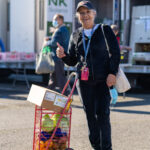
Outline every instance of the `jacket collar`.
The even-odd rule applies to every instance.
[[[78,28],[78,34],[79,38],[83,39],[82,38],[82,35],[83,27],[79,27],[81,28]],[[97,29],[101,28],[101,24],[99,24],[99,27],[95,30],[99,30]],[[95,31],[94,30],[94,32],[95,32]]]

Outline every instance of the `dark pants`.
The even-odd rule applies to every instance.
[[[49,87],[52,91],[53,90],[57,91],[61,93],[63,89],[65,84],[66,84],[67,80],[66,75],[65,77],[64,65],[63,61],[59,59],[59,61],[58,59],[55,63],[55,70],[54,72],[50,74],[50,79],[48,85],[48,89]],[[68,95],[69,93],[69,86],[65,92],[65,95]],[[57,86],[57,90],[56,88]]]
[[[111,137],[110,115],[110,108],[109,110],[110,102],[110,96],[109,89],[105,82],[99,82],[87,81],[89,82],[83,81],[79,81],[79,89],[78,87],[79,94],[83,103],[84,109],[86,114],[89,131],[89,139],[93,148],[96,150],[112,150]]]

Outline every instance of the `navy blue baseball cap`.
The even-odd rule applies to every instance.
[[[78,3],[76,10],[78,13],[79,9],[79,8],[84,7],[88,8],[89,9],[94,9],[94,8],[90,1],[82,1]]]

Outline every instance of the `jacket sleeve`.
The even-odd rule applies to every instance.
[[[53,48],[53,50],[57,48],[57,42],[62,46],[63,46],[65,51],[67,51],[68,48],[69,38],[70,37],[68,29],[64,26],[63,26],[59,28],[56,32],[52,38],[48,43],[49,46]]]
[[[106,39],[108,44],[109,50],[110,56],[111,54],[110,58],[109,71],[110,75],[111,74],[117,75],[116,74],[118,71],[118,69],[120,61],[120,49],[118,43],[118,42],[115,35],[110,27],[111,26],[106,25],[105,27],[104,25],[104,31]]]
[[[65,63],[69,66],[75,66],[77,63],[77,57],[76,48],[76,44],[74,43],[73,34],[72,34],[70,38],[68,50],[68,52],[69,53],[65,52],[66,56],[63,58],[62,59],[64,62]]]
[[[56,30],[56,32],[51,40],[50,41],[49,40],[47,44],[51,47],[56,48],[57,46],[57,42],[61,44],[60,41],[61,43],[61,33],[59,29],[57,32]]]

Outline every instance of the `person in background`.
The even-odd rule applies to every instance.
[[[5,47],[3,42],[0,37],[0,47],[1,51],[0,49],[1,52],[5,52]]]
[[[55,64],[55,70],[54,72],[50,74],[50,79],[48,84],[48,88],[52,90],[57,90],[55,91],[61,92],[67,80],[65,74],[64,68],[64,64],[62,60],[57,57],[56,54],[57,42],[61,44],[64,48],[65,52],[66,50],[67,52],[68,46],[70,35],[68,30],[64,23],[64,19],[63,15],[59,14],[55,14],[53,18],[52,24],[54,28],[53,31],[53,33],[51,38],[50,40],[47,36],[45,39],[44,45],[42,46],[50,46],[51,49],[54,53],[54,57],[53,57]],[[65,95],[68,95],[70,91],[69,92],[69,88],[68,88],[65,93]]]
[[[72,66],[77,65],[78,83],[78,89],[79,95],[82,101],[87,120],[89,131],[89,139],[92,146],[94,150],[112,150],[111,134],[110,113],[110,102],[111,98],[110,95],[109,88],[115,84],[116,80],[116,74],[118,70],[120,59],[120,50],[115,36],[109,25],[104,25],[105,35],[107,39],[109,48],[111,54],[110,58],[107,48],[102,30],[101,24],[95,24],[96,11],[91,2],[89,1],[82,1],[77,4],[76,14],[80,23],[81,23],[82,27],[78,29],[71,35],[68,51],[67,53],[61,44],[57,43],[58,46],[57,51],[57,56],[63,60],[67,65]]]
[[[119,33],[119,29],[117,25],[113,24],[112,23],[111,28],[115,35],[117,39],[119,46],[120,44],[120,40]]]
[[[120,47],[121,52],[122,51],[125,50],[130,51],[131,49],[131,47],[123,45],[120,45],[120,41],[119,30],[118,26],[114,24],[112,24],[111,27],[113,31],[116,36],[118,43]]]

